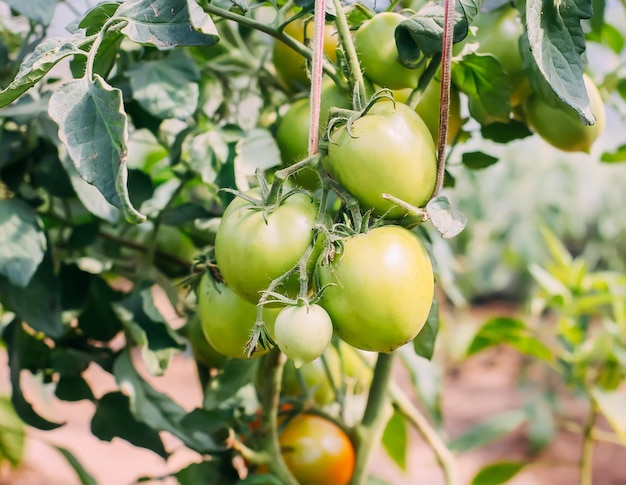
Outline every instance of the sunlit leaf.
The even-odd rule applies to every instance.
[[[395,411],[387,423],[385,428],[382,440],[383,447],[387,453],[392,459],[402,470],[406,469],[407,446],[408,444],[407,427],[403,417]]]
[[[430,200],[426,206],[426,210],[434,226],[441,234],[444,239],[452,238],[459,234],[465,227],[467,223],[467,219],[465,215],[453,208],[448,200],[445,196],[439,196]]]
[[[474,477],[471,482],[471,485],[500,485],[506,483],[521,471],[525,464],[517,462],[508,462],[500,462],[492,463],[482,468]]]
[[[592,390],[592,397],[601,412],[607,420],[616,434],[624,445],[626,445],[626,392],[620,389],[616,389],[611,391],[603,389],[595,386]]]

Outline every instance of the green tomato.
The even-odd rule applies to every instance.
[[[185,328],[187,338],[188,338],[192,352],[194,356],[195,360],[207,367],[212,368],[220,368],[229,358],[218,352],[208,341],[204,334],[199,315],[197,314],[190,319]]]
[[[531,92],[529,81],[523,70],[523,63],[519,43],[520,38],[523,33],[523,26],[517,9],[508,4],[487,12],[480,12],[475,18],[473,24],[477,27],[476,40],[479,44],[477,53],[490,54],[496,58],[510,77],[512,83],[511,106],[518,106]]]
[[[206,272],[202,277],[197,289],[198,311],[203,332],[209,344],[218,352],[225,356],[236,358],[244,358],[244,349],[253,329],[257,315],[257,307],[237,295],[228,286],[215,280]],[[273,337],[273,329],[275,320],[278,313],[278,309],[265,308],[263,312],[264,319],[269,334]],[[263,355],[268,350],[260,348],[253,356]]]
[[[289,166],[307,157],[308,151],[309,122],[310,112],[310,101],[307,97],[295,101],[279,122],[276,137],[277,143],[281,153],[281,159],[284,166]],[[325,134],[329,116],[330,107],[349,108],[350,102],[346,94],[337,87],[332,80],[325,78],[322,85],[322,94],[320,110],[320,122],[319,131],[321,136]],[[320,179],[315,170],[307,168],[295,174],[293,178],[295,184],[309,190],[316,190],[320,185]]]
[[[279,442],[285,463],[300,485],[346,485],[350,482],[355,466],[355,450],[347,434],[335,424],[324,418],[310,414],[300,414],[287,421],[285,426],[279,436]]]
[[[395,39],[395,28],[407,18],[398,13],[390,12],[384,12],[378,14],[361,25],[354,36],[354,44],[365,76],[371,81],[377,85],[391,89],[416,88],[423,71],[423,67],[416,69],[409,69],[398,62],[398,52]]]
[[[274,332],[275,336],[274,340],[283,353],[295,361],[298,365],[304,362],[310,362],[321,356],[328,346],[333,334],[332,322],[328,314],[321,306],[314,304],[307,306],[303,305],[286,307],[281,310],[276,319]]]
[[[336,334],[347,343],[359,349],[381,352],[390,352],[412,340],[424,326],[430,310],[434,293],[434,275],[429,255],[420,240],[411,232],[398,226],[383,226],[346,239],[333,258],[327,265],[320,261],[319,274],[320,285],[326,286],[320,302],[332,318]]]
[[[294,92],[300,90],[304,90],[309,88],[310,82],[307,71],[307,63],[306,59],[282,42],[278,40],[274,42],[273,51],[273,61],[280,81],[288,91]],[[284,29],[284,33],[302,43],[310,43],[313,35],[313,18],[310,16],[297,19],[287,25]],[[324,35],[324,53],[331,62],[336,62],[336,51],[338,43],[338,39],[335,27],[329,24],[325,26]],[[288,16],[293,15],[293,10]]]
[[[374,209],[375,214],[381,215],[393,208],[394,204],[382,197],[382,193],[388,193],[414,206],[421,207],[430,199],[434,190],[437,174],[436,151],[432,136],[423,120],[406,105],[382,98],[363,116],[353,123],[349,133],[345,125],[332,130],[328,147],[328,156],[322,160],[323,166],[332,177],[349,191],[360,202],[364,209]],[[390,218],[398,218],[404,215],[403,209],[395,208],[386,216]]]
[[[591,111],[596,119],[595,125],[587,126],[574,111],[559,100],[558,106],[553,106],[536,95],[531,96],[524,105],[527,122],[540,137],[553,146],[563,151],[570,152],[579,151],[589,153],[594,142],[605,128],[605,108],[600,94],[595,84],[588,76],[584,74],[584,81],[590,101]]]
[[[265,212],[243,198],[237,197],[227,207],[216,235],[215,248],[216,261],[227,284],[240,296],[250,302],[255,304],[259,301],[262,291],[266,290],[272,281],[293,268],[311,243],[318,210],[317,203],[308,195],[295,192],[283,199],[281,204],[273,210]],[[297,275],[277,290],[289,293],[297,293],[299,285]],[[257,188],[246,193],[253,197],[260,198],[260,192]],[[310,259],[312,267],[316,259],[314,254]]]

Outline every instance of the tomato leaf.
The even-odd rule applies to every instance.
[[[97,481],[93,477],[84,467],[76,457],[66,448],[57,445],[53,445],[54,448],[61,453],[68,463],[76,473],[81,485],[97,485]]]
[[[114,310],[126,330],[136,344],[140,346],[142,357],[150,373],[154,375],[162,375],[166,369],[173,355],[184,348],[184,344],[182,340],[170,326],[154,304],[154,299],[150,285],[146,285],[122,301],[113,305]]]
[[[20,0],[4,0],[12,9],[35,22],[46,26],[50,24],[56,7],[60,0],[30,0],[26,1]]]
[[[70,38],[60,37],[53,37],[43,42],[37,46],[33,52],[20,66],[20,68],[15,78],[4,90],[0,91],[0,108],[6,106],[19,97],[38,82],[59,62],[68,56],[77,55],[81,55],[86,56],[86,53],[78,48],[76,44],[79,40]],[[29,2],[19,2],[23,4]]]
[[[416,354],[429,360],[433,357],[434,350],[439,327],[439,305],[437,299],[434,299],[425,324],[423,328],[413,340],[413,346]]]
[[[595,121],[582,77],[584,68],[581,56],[586,49],[584,33],[580,23],[582,19],[592,18],[591,0],[564,0],[556,3],[550,0],[527,0],[525,10],[527,35],[523,36],[522,45],[527,41],[534,62],[527,63],[533,70],[535,66],[545,81],[539,84],[547,87],[561,100],[576,111],[587,124],[592,125]],[[531,76],[531,82],[537,77]]]
[[[6,276],[11,284],[23,288],[27,286],[39,265],[43,259],[47,244],[46,238],[42,230],[40,221],[34,209],[29,205],[18,199],[0,201],[0,273]]]
[[[500,485],[507,482],[516,475],[524,467],[525,463],[503,461],[489,464],[480,469],[472,480],[470,485]]]
[[[137,372],[133,365],[128,349],[120,353],[113,366],[113,372],[120,387],[128,393],[130,400],[130,409],[132,414],[137,420],[147,424],[151,428],[158,431],[166,431],[172,434],[182,441],[189,448],[203,454],[209,454],[224,451],[225,445],[216,443],[212,437],[204,430],[200,429],[189,431],[184,428],[181,423],[188,413],[168,396],[157,391],[146,382]]]
[[[465,215],[453,208],[445,196],[439,196],[430,200],[426,206],[426,210],[434,226],[441,234],[444,239],[452,238],[460,233],[465,227],[467,223],[467,219]]]
[[[65,401],[74,402],[82,400],[94,400],[95,398],[91,389],[85,379],[79,375],[61,375],[58,380],[55,390],[55,396],[60,399]]]
[[[123,3],[117,10],[114,17],[127,21],[126,26],[122,28],[122,32],[133,41],[142,44],[152,45],[160,49],[168,49],[179,46],[209,46],[215,44],[219,39],[216,28],[212,20],[194,0],[130,0]]]
[[[468,356],[473,355],[482,351],[487,348],[501,344],[505,344],[509,345],[525,355],[529,355],[548,362],[552,362],[554,358],[550,349],[532,335],[530,329],[520,320],[507,317],[497,317],[489,320],[482,326],[475,336],[467,351]]]
[[[609,391],[595,386],[592,390],[592,397],[595,403],[610,425],[622,443],[626,446],[626,415],[624,411],[626,408],[626,394],[621,389],[617,389]]]
[[[408,441],[407,430],[406,424],[403,417],[398,413],[394,411],[385,428],[382,440],[383,447],[389,456],[402,470],[406,470],[406,461]]]
[[[25,426],[17,414],[9,398],[4,396],[0,396],[0,423],[3,423],[0,427],[0,462],[5,460],[9,462],[13,468],[18,468],[22,463],[24,455],[26,432]]]
[[[479,151],[469,152],[463,153],[462,157],[462,161],[463,165],[470,169],[474,170],[478,170],[486,168],[494,164],[498,161],[498,158]]]
[[[248,131],[246,134],[236,145],[235,168],[235,176],[237,188],[242,191],[246,191],[250,189],[250,181],[255,175],[257,169],[265,170],[277,165],[280,163],[280,152],[275,139],[268,130],[258,128]]]
[[[130,409],[131,404],[129,398],[120,392],[109,392],[98,400],[96,409],[91,422],[91,431],[99,440],[110,441],[115,437],[125,440],[133,445],[151,450],[163,458],[167,458],[168,454],[157,431],[147,424],[141,421],[134,416]]]
[[[423,56],[429,56],[441,52],[444,21],[444,6],[442,2],[429,2],[414,15],[399,24],[395,32],[395,38],[400,62],[408,67],[420,62]],[[481,2],[473,0],[462,0],[455,3],[453,38],[453,42],[459,42],[467,36],[469,26],[478,12]]]
[[[531,449],[535,452],[538,452],[546,447],[553,439],[556,434],[556,425],[550,401],[550,397],[546,393],[542,393],[536,398],[529,402],[525,407],[528,418],[527,425],[527,433]]]
[[[468,52],[461,57],[453,59],[452,79],[455,85],[468,96],[470,114],[482,125],[498,122],[508,122],[510,113],[510,98],[512,87],[509,76],[503,69],[499,61],[491,55],[480,54],[473,52]]]
[[[448,446],[453,452],[461,453],[484,446],[510,433],[523,424],[526,420],[526,413],[521,410],[509,410],[501,413],[486,420],[470,429],[450,442]]]
[[[8,360],[10,371],[10,378],[12,394],[11,401],[16,412],[23,422],[40,430],[52,430],[60,427],[64,424],[52,422],[40,416],[26,399],[22,392],[20,378],[21,371],[27,369],[34,372],[44,367],[49,360],[50,350],[43,342],[26,333],[19,319],[14,319],[3,331],[2,337],[7,346]]]
[[[520,121],[512,120],[506,123],[496,122],[481,126],[481,134],[483,138],[492,140],[498,143],[506,144],[514,140],[520,139],[532,136],[532,132],[528,128],[526,124]]]
[[[175,118],[183,120],[192,115],[198,106],[199,88],[197,82],[199,78],[199,72],[194,62],[181,51],[177,50],[162,59],[144,62],[129,71],[130,85],[133,92],[133,96],[146,111],[159,118]]]
[[[258,363],[249,359],[229,359],[220,370],[218,374],[209,383],[209,385],[205,392],[203,407],[210,410],[217,409],[221,406],[225,405],[229,399],[233,398],[238,392],[242,388],[251,382],[253,382]]]
[[[94,82],[85,78],[66,82],[51,95],[48,111],[50,116],[57,124],[59,129],[58,134],[81,177],[98,189],[109,203],[122,209],[127,220],[132,223],[144,222],[145,217],[136,210],[130,201],[127,184],[128,173],[126,159],[128,132],[127,116],[123,108],[122,93],[119,89],[110,87],[99,75],[95,74]]]
[[[121,4],[118,2],[106,2],[106,1],[96,5],[83,14],[83,16],[75,22],[66,27],[67,30],[73,33],[80,29],[84,29],[87,36],[92,35],[99,32],[107,21],[113,16]]]
[[[235,482],[237,476],[232,468],[227,469],[221,461],[213,458],[209,461],[204,461],[192,463],[175,473],[174,475],[179,485],[196,485],[200,484],[223,485],[230,485],[241,482]],[[262,485],[273,485],[272,480],[265,480]]]
[[[625,144],[618,147],[615,151],[611,152],[606,152],[602,154],[601,159],[602,162],[611,163],[626,162],[626,144]]]

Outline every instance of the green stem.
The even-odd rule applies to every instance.
[[[394,408],[399,413],[413,425],[432,449],[444,473],[447,485],[458,485],[460,482],[457,474],[455,460],[454,456],[443,441],[437,432],[423,415],[413,404],[403,391],[394,382],[390,386],[390,394]]]
[[[269,25],[259,22],[252,18],[244,16],[216,6],[204,0],[202,7],[205,12],[230,20],[265,33],[283,43],[307,59],[312,60],[312,50],[307,47],[286,34]],[[323,68],[325,73],[332,78],[335,83],[341,85],[342,80],[334,65],[327,60],[323,60]]]
[[[104,39],[111,31],[120,29],[127,24],[127,21],[118,19],[111,19],[105,23],[100,31],[96,36],[90,48],[87,58],[85,72],[85,78],[92,82],[93,79],[93,70],[97,53]]]
[[[340,41],[346,57],[350,71],[350,84],[353,96],[355,99],[355,94],[359,94],[354,103],[354,109],[361,110],[363,104],[367,98],[367,94],[363,75],[350,31],[350,29],[340,0],[333,0],[337,16],[336,19],[336,25],[338,32]]]
[[[313,167],[318,164],[320,157],[318,153],[292,165],[286,167],[275,172],[274,176],[274,180],[270,189],[270,192],[265,201],[267,206],[273,206],[278,203],[282,187],[285,181],[296,172],[308,167]]]
[[[593,451],[594,441],[593,430],[597,414],[597,410],[594,402],[590,399],[590,407],[588,416],[583,429],[583,444],[581,454],[581,485],[592,485],[593,481]]]
[[[323,70],[322,65],[324,57],[324,39],[325,17],[325,0],[318,0],[315,2],[314,19],[314,32],[312,48],[313,49],[311,73],[310,109],[309,124],[308,156],[312,156],[318,151],[320,119],[322,79]]]
[[[298,485],[297,481],[290,472],[285,463],[282,456],[280,444],[278,440],[278,412],[283,370],[286,358],[278,349],[274,349],[262,362],[263,368],[263,375],[268,377],[261,391],[260,402],[261,400],[261,419],[260,430],[264,437],[264,444],[263,449],[271,456],[271,460],[268,465],[270,470],[280,481],[286,485]]]
[[[366,407],[361,424],[355,428],[354,436],[356,449],[356,456],[355,469],[349,485],[364,485],[367,480],[367,469],[371,455],[374,449],[380,442],[388,414],[384,411],[389,399],[388,389],[392,368],[394,353],[388,354],[380,353],[377,360]]]

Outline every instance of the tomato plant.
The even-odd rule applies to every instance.
[[[406,105],[382,98],[365,114],[352,123],[349,132],[347,126],[341,126],[333,130],[329,135],[328,156],[321,161],[328,173],[347,189],[367,209],[373,208],[376,214],[381,215],[389,211],[386,217],[395,218],[400,217],[405,213],[401,210],[393,208],[395,204],[381,197],[385,192],[418,207],[426,203],[433,193],[436,179],[437,167],[434,144],[428,128],[419,116]]]
[[[354,448],[349,438],[343,430],[333,423],[321,417],[308,414],[303,414],[296,416],[287,422],[279,437],[283,457],[287,466],[300,484],[307,485],[330,483],[341,485],[347,485],[351,479],[355,463],[355,455]]]
[[[316,202],[308,195],[300,193],[294,193],[285,196],[279,207],[265,210],[240,197],[233,200],[224,212],[216,237],[215,252],[218,265],[228,285],[236,292],[251,303],[257,303],[261,296],[261,292],[267,289],[272,280],[292,269],[308,246],[313,242],[313,230],[318,210]],[[286,290],[297,290],[297,279],[289,281]],[[250,196],[259,195],[258,191],[255,190],[246,194]]]
[[[432,303],[434,288],[434,277],[430,259],[423,245],[415,235],[403,228],[389,226],[374,229],[347,239],[329,263],[320,267],[320,284],[327,287],[322,296],[321,304],[331,316],[337,335],[343,340],[356,348],[380,352],[390,352],[412,340],[424,326]]]
[[[394,37],[394,33],[396,26],[406,18],[402,14],[391,12],[377,13],[373,18],[363,23],[356,32],[354,39],[356,50],[365,75],[374,84],[391,89],[416,88],[423,68],[411,69],[404,66],[399,62],[397,49]]]

